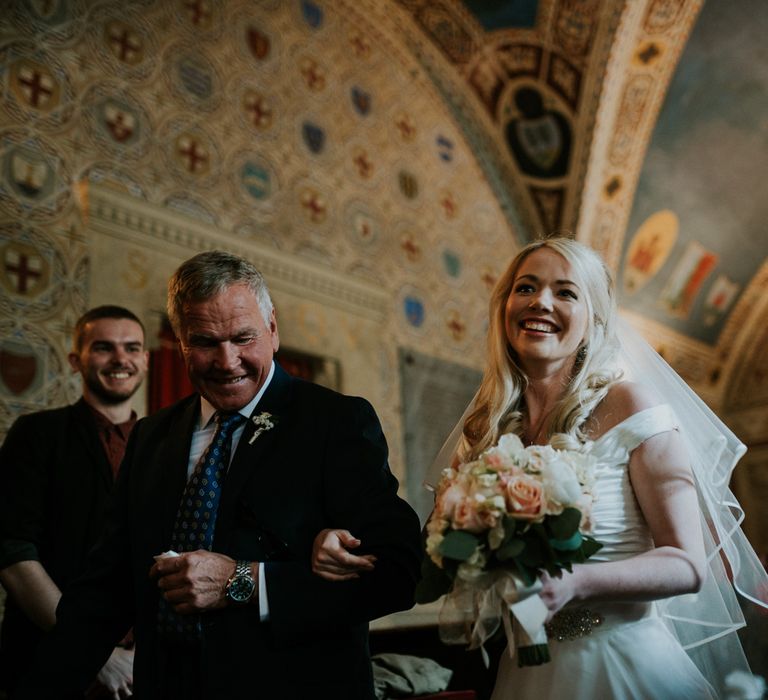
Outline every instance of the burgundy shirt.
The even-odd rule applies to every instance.
[[[133,410],[128,421],[118,424],[114,424],[105,416],[93,407],[88,404],[96,423],[98,435],[112,470],[113,477],[116,478],[122,461],[130,434],[137,420],[137,414]]]

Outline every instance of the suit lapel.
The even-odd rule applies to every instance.
[[[275,372],[268,388],[256,407],[242,434],[224,483],[217,518],[215,540],[226,542],[232,522],[237,510],[236,506],[244,486],[254,474],[275,443],[281,431],[281,424],[287,420],[292,378],[276,363]],[[273,427],[263,431],[257,436],[253,418],[264,413],[269,413]]]
[[[96,421],[87,403],[82,398],[74,404],[76,418],[74,422],[75,428],[80,434],[82,441],[93,460],[93,463],[98,465],[98,476],[106,488],[107,493],[111,490],[114,483],[111,467],[99,437]]]
[[[169,427],[167,439],[158,462],[158,467],[161,471],[160,492],[160,511],[162,519],[162,540],[167,548],[171,540],[172,531],[181,498],[187,482],[187,473],[191,441],[198,417],[200,401],[199,396],[195,394],[182,409]]]

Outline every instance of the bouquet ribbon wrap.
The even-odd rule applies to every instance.
[[[439,628],[441,640],[447,644],[468,644],[470,649],[480,649],[485,666],[489,667],[489,659],[484,644],[503,625],[507,640],[510,659],[519,650],[518,665],[538,665],[549,660],[546,631],[544,625],[549,610],[539,596],[542,586],[539,580],[528,586],[518,577],[507,571],[495,570],[469,580],[457,578],[451,590],[446,595],[439,616]]]

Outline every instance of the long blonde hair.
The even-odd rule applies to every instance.
[[[613,283],[610,273],[600,256],[588,247],[572,239],[557,237],[531,243],[522,249],[513,259],[495,286],[490,299],[486,367],[473,409],[465,422],[458,457],[463,461],[475,458],[479,453],[495,444],[503,433],[512,432],[521,433],[523,417],[521,402],[528,381],[507,339],[505,323],[506,304],[520,266],[531,253],[542,248],[547,248],[561,255],[572,267],[579,285],[583,289],[588,311],[588,325],[584,342],[577,351],[572,378],[554,408],[549,426],[550,441],[558,447],[577,449],[588,440],[583,427],[594,409],[621,375],[614,365],[618,344],[615,331],[616,311]]]

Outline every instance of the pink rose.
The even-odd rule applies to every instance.
[[[508,509],[516,518],[528,520],[536,520],[543,516],[543,496],[541,484],[537,480],[525,475],[513,477],[506,481],[505,488],[505,499]]]
[[[482,532],[485,528],[481,515],[478,511],[475,503],[469,498],[465,498],[459,503],[454,512],[453,523],[454,528],[476,533]]]
[[[454,517],[454,513],[457,507],[468,495],[466,489],[461,485],[457,483],[452,483],[437,497],[435,508],[439,518],[450,520]]]
[[[482,524],[482,530],[489,530],[495,527],[498,523],[501,516],[500,512],[494,509],[488,508],[484,508],[478,512],[477,516]]]
[[[498,453],[490,452],[484,456],[484,460],[487,465],[491,467],[500,468],[506,465],[507,460],[504,459],[502,455]]]

